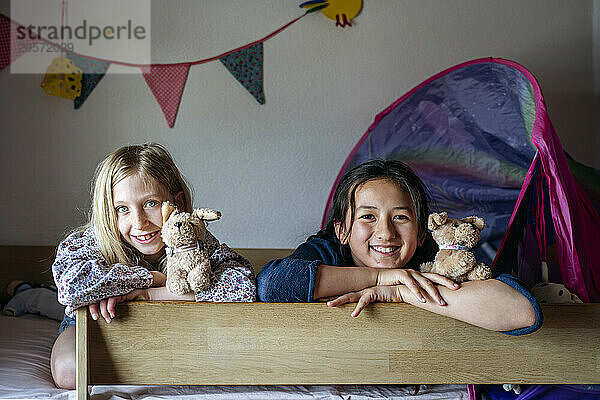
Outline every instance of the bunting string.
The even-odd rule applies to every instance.
[[[115,64],[128,67],[135,67],[140,69],[148,86],[158,103],[167,121],[169,127],[173,127],[187,79],[189,68],[194,65],[220,60],[225,67],[254,98],[260,104],[266,103],[263,88],[263,42],[275,36],[311,12],[308,11],[280,27],[262,38],[212,57],[190,61],[185,61],[170,63],[155,63],[145,64],[133,63],[91,56],[65,49],[66,56],[82,69],[82,90],[80,96],[74,100],[74,108],[78,110],[105,74],[110,64]],[[0,12],[0,70],[22,55],[24,51],[16,51],[14,40],[17,28],[21,25]],[[33,43],[40,41],[56,47],[56,42],[38,36],[29,31],[28,40]],[[61,19],[61,24],[64,24],[65,8],[65,0],[62,0]],[[30,35],[35,38],[29,39]]]
[[[87,59],[125,66],[132,67],[146,67],[163,66],[184,65],[188,65],[192,66],[214,61],[232,54],[246,49],[271,38],[289,27],[302,18],[306,16],[310,12],[305,12],[305,13],[296,18],[262,38],[250,43],[228,51],[216,56],[192,61],[184,61],[172,63],[154,63],[148,64],[130,63],[122,61],[101,58],[83,54],[68,50],[68,52]],[[38,36],[28,30],[35,39],[51,45],[56,45],[56,43],[50,40]],[[0,18],[5,18],[10,21],[12,21],[18,25],[22,25],[12,20],[4,14],[0,13]]]

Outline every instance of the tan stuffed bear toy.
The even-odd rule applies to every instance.
[[[428,227],[432,234],[433,238],[438,245],[439,249],[433,262],[423,263],[420,267],[421,272],[430,272],[445,276],[458,283],[470,280],[482,280],[490,278],[492,274],[490,267],[482,263],[478,264],[474,254],[469,250],[475,246],[480,239],[480,233],[486,225],[482,218],[474,216],[458,219],[449,218],[446,212],[432,213],[428,220]]]
[[[162,239],[166,246],[167,260],[167,274],[166,286],[168,290],[175,294],[182,295],[192,291],[196,292],[207,288],[210,284],[210,274],[211,270],[210,257],[204,243],[206,233],[205,222],[217,220],[221,217],[221,213],[211,209],[194,209],[192,213],[178,211],[170,202],[163,202],[162,209],[163,225],[161,229]]]

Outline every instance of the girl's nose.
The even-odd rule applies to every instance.
[[[138,212],[134,212],[133,220],[133,224],[135,228],[140,229],[144,227],[146,223],[147,219],[146,215],[145,213],[141,211],[136,211]]]
[[[386,219],[380,219],[377,224],[376,237],[379,239],[388,239],[394,237],[395,233],[395,231],[394,227],[392,223]]]

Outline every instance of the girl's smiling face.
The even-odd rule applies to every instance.
[[[342,229],[340,222],[336,224],[336,234],[342,243],[349,245],[355,265],[361,267],[386,268],[402,268],[407,264],[414,254],[418,245],[423,244],[418,238],[418,227],[413,203],[410,196],[396,183],[387,179],[374,179],[361,184],[355,191],[355,200],[354,221],[351,221],[351,211],[347,211],[346,216],[345,227],[352,227],[348,236]]]
[[[152,179],[145,179],[136,173],[127,176],[113,186],[113,203],[117,215],[118,227],[122,240],[136,249],[145,256],[146,260],[152,263],[157,261],[161,257],[164,246],[160,233],[162,225],[162,218],[161,209],[163,201],[169,201],[183,207],[182,193],[172,196],[165,187]]]

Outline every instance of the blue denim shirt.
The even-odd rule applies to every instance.
[[[262,268],[257,277],[258,300],[265,302],[312,302],[317,271],[320,265],[328,265],[345,266],[349,264],[344,261],[339,249],[339,244],[332,239],[314,238],[302,244],[288,257],[270,261]],[[529,327],[501,332],[510,335],[522,335],[531,333],[541,328],[543,317],[540,306],[533,296],[519,279],[509,274],[500,274],[494,278],[503,282],[516,290],[528,299],[533,306],[536,316],[536,323]]]

